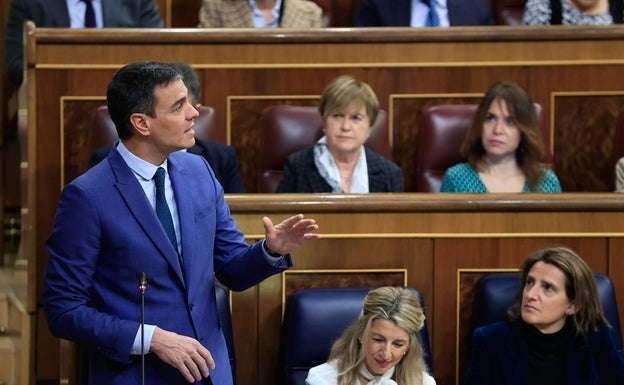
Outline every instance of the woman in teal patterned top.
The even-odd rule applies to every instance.
[[[491,86],[479,105],[472,122],[460,149],[461,155],[468,161],[455,165],[447,170],[442,181],[441,192],[475,193],[498,192],[512,193],[517,192],[535,192],[554,193],[561,192],[561,186],[555,173],[543,164],[544,148],[537,116],[533,102],[525,90],[516,83],[501,81]]]

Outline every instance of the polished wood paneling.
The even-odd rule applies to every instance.
[[[117,67],[135,60],[188,61],[198,69],[204,90],[202,103],[216,107],[219,138],[237,148],[248,190],[255,191],[255,157],[262,110],[272,103],[310,104],[333,77],[349,72],[369,82],[377,92],[382,107],[389,111],[397,161],[403,166],[407,181],[411,180],[419,117],[424,105],[442,101],[475,101],[493,81],[503,78],[516,81],[525,86],[550,119],[551,139],[566,182],[572,184],[609,158],[608,138],[594,138],[600,149],[586,143],[577,149],[582,133],[566,138],[567,111],[584,106],[574,122],[574,133],[607,124],[621,96],[617,80],[624,68],[624,31],[623,27],[505,28],[460,27],[445,29],[327,29],[311,31],[231,30],[98,30],[36,29],[30,25],[27,42],[27,81],[21,90],[27,129],[24,139],[23,163],[22,242],[18,258],[28,264],[27,312],[41,315],[40,286],[46,255],[44,247],[62,186],[86,169],[86,132],[92,109],[102,101],[108,81]],[[605,268],[623,267],[613,242],[620,242],[624,204],[616,194],[578,194],[485,197],[414,194],[361,196],[252,195],[228,196],[234,214],[251,242],[263,237],[260,216],[270,213],[274,220],[302,211],[319,219],[325,239],[304,246],[295,253],[295,270],[330,270],[339,274],[356,269],[372,270],[407,269],[407,283],[422,291],[430,312],[436,375],[443,385],[457,380],[456,311],[458,300],[457,268],[513,267],[525,252],[550,240],[567,242],[577,238],[581,249],[604,260]],[[278,275],[249,290],[231,295],[237,346],[240,385],[274,382],[283,289]],[[56,352],[39,320],[32,348],[54,360]],[[599,184],[606,175],[603,170],[584,190],[603,191]],[[38,359],[34,372],[52,376]],[[581,96],[591,92],[592,105]],[[601,136],[610,135],[603,126]]]
[[[555,163],[554,167],[560,178],[562,185],[568,191],[609,191],[614,177],[614,171],[611,166],[610,156],[605,158],[604,154],[611,154],[615,135],[615,120],[619,111],[624,105],[624,91],[613,93],[598,93],[590,91],[586,92],[554,93],[554,123]]]
[[[621,29],[617,27],[596,30],[580,27],[565,33],[561,29],[547,28],[543,34],[524,28],[485,29],[478,27],[457,27],[451,32],[394,28],[381,30],[377,29],[327,29],[315,31],[293,31],[284,35],[269,31],[227,30],[197,31],[120,31],[104,35],[101,31],[37,30],[36,61],[29,64],[45,79],[54,79],[56,84],[46,81],[47,89],[39,91],[37,107],[44,116],[54,116],[59,112],[55,99],[78,97],[102,98],[112,70],[129,61],[148,59],[189,61],[199,71],[204,90],[202,103],[216,107],[219,140],[234,145],[241,159],[241,168],[248,191],[255,192],[257,149],[262,110],[270,104],[287,103],[312,104],[327,83],[340,74],[348,72],[369,82],[377,92],[382,107],[390,112],[396,162],[404,169],[407,191],[414,191],[413,174],[420,113],[426,105],[443,102],[474,102],[494,80],[505,79],[517,81],[530,92],[536,102],[542,105],[551,131],[547,145],[553,149],[556,170],[560,176],[565,191],[607,191],[611,174],[608,168],[615,115],[623,100],[622,92],[613,80],[621,72],[624,59],[619,54]],[[62,128],[69,132],[81,129],[85,122],[64,119],[61,123],[75,126]],[[45,119],[46,131],[59,131],[55,119]],[[87,118],[89,105],[74,108],[83,110],[83,119]],[[136,44],[142,44],[142,50],[132,49]]]
[[[261,215],[270,215],[275,221],[301,211],[317,220],[324,238],[319,241],[306,244],[294,254],[295,268],[282,276],[302,274],[317,286],[324,286],[328,270],[332,276],[348,276],[353,266],[384,276],[383,269],[406,268],[408,284],[422,291],[427,305],[434,364],[434,375],[439,384],[460,384],[468,362],[470,333],[469,324],[473,300],[472,288],[484,272],[516,269],[528,254],[536,249],[554,245],[565,245],[578,251],[595,271],[609,274],[618,288],[622,285],[621,278],[622,256],[615,251],[624,238],[622,232],[624,201],[614,194],[513,195],[486,195],[424,194],[349,196],[257,194],[228,196],[228,201],[241,228],[254,240],[262,238]],[[275,291],[274,279],[267,293],[266,302],[261,305],[271,317],[264,318],[265,324],[259,323],[253,328],[263,330],[256,355],[248,357],[237,354],[237,358],[259,362],[259,376],[272,384],[275,380],[273,371],[262,371],[264,367],[274,367],[277,357],[276,342],[279,337],[278,307],[277,296],[287,297],[288,285],[284,285],[281,293]],[[235,328],[241,336],[247,333],[234,317]],[[618,298],[620,313],[624,316],[624,298]],[[367,278],[352,284],[367,284]],[[333,281],[326,285],[338,285]]]

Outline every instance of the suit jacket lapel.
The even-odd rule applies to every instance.
[[[191,287],[191,282],[193,275],[194,254],[193,256],[195,233],[196,231],[193,202],[195,197],[189,195],[193,190],[189,185],[188,170],[178,162],[173,157],[169,157],[169,172],[176,199],[176,203],[178,210],[180,225],[180,233],[182,244],[182,256],[184,267],[184,275],[187,287]]]
[[[511,332],[501,343],[506,351],[502,355],[503,358],[501,363],[503,374],[506,384],[515,385],[521,385],[526,384],[526,369],[528,365],[528,348],[523,337],[520,336],[517,330],[520,326],[518,323],[513,323],[511,327]]]
[[[70,27],[70,23],[69,12],[67,6],[66,0],[48,0],[48,4],[49,6],[48,10],[54,21],[51,26],[55,27],[68,28]]]
[[[146,198],[143,190],[137,181],[132,171],[114,147],[108,159],[111,165],[117,181],[115,186],[119,191],[132,214],[156,247],[176,272],[179,277],[183,284],[184,280],[177,255],[165,233],[156,215],[155,211]]]
[[[115,25],[114,20],[114,13],[121,9],[121,0],[107,0],[102,2],[102,11],[103,23],[104,27],[112,25]]]

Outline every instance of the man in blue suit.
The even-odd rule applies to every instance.
[[[7,21],[6,34],[6,50],[5,57],[10,81],[16,86],[22,85],[23,77],[23,25],[26,20],[31,20],[39,27],[68,28],[80,28],[86,25],[84,20],[86,4],[83,0],[11,0]],[[161,28],[164,24],[154,0],[92,0],[95,16],[95,27],[142,28]]]
[[[144,381],[151,385],[202,384],[233,385],[227,350],[217,312],[215,296],[215,278],[232,290],[244,290],[292,266],[290,252],[306,241],[320,238],[315,221],[298,214],[274,226],[268,217],[262,218],[266,239],[250,246],[232,218],[221,186],[204,158],[180,150],[195,144],[193,125],[198,112],[190,102],[187,90],[179,74],[170,66],[163,63],[141,62],[126,65],[114,74],[107,91],[108,108],[120,139],[107,158],[67,185],[62,192],[51,235],[46,243],[49,258],[44,277],[43,300],[49,327],[54,335],[86,346],[89,352],[89,384],[124,385],[141,383],[143,366],[140,354],[144,352]],[[149,285],[145,294],[145,327],[141,328],[141,298],[138,281],[143,272]],[[153,181],[164,174],[164,188]],[[168,220],[160,219],[163,204],[166,208]]]
[[[435,12],[438,26],[465,26],[488,25],[494,24],[490,5],[488,0],[371,0],[362,0],[354,21],[354,26],[359,27],[420,27],[427,26],[426,19],[431,6]]]

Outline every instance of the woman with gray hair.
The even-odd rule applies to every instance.
[[[377,118],[380,108],[377,97],[368,83],[348,75],[343,75],[336,78],[326,87],[321,95],[318,108],[323,121],[322,136],[314,145],[289,155],[285,163],[283,175],[276,189],[276,193],[347,193],[404,192],[403,172],[398,165],[364,145],[371,134],[373,125]]]
[[[425,315],[418,299],[409,289],[396,287],[380,287],[369,292],[365,298],[361,316],[347,328],[332,347],[328,362],[310,369],[305,384],[313,385],[435,385],[435,380],[428,374],[424,358],[424,352],[418,334],[425,322]]]

